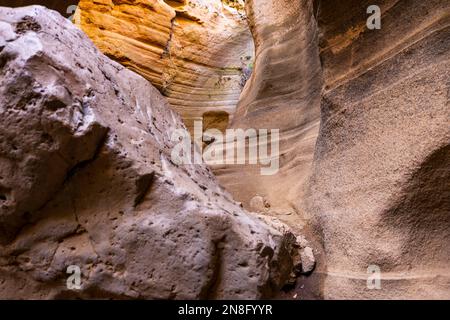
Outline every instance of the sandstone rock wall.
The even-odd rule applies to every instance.
[[[178,299],[211,298],[266,298],[279,289],[290,276],[295,256],[295,238],[282,223],[244,212],[217,183],[210,170],[204,166],[177,166],[171,161],[172,142],[169,135],[173,129],[185,129],[180,119],[170,108],[158,91],[144,79],[102,55],[82,32],[55,12],[37,6],[17,9],[0,8],[0,169],[0,298],[114,298],[119,299],[142,298]],[[80,290],[66,288],[67,269],[71,265],[79,266],[82,272]]]
[[[323,237],[327,269],[323,289],[325,298],[450,298],[450,195],[449,191],[450,91],[450,3],[446,1],[412,1],[384,1],[380,4],[382,21],[381,30],[369,30],[366,25],[368,1],[347,1],[343,2],[321,1],[318,5],[318,18],[320,33],[320,50],[325,85],[321,108],[321,128],[317,143],[312,177],[308,194],[309,212],[315,216],[318,228]],[[371,265],[379,267],[381,272],[381,290],[367,289],[367,268]]]
[[[280,216],[296,225],[303,225],[304,213],[297,200],[301,195],[313,157],[315,141],[318,132],[320,113],[320,97],[322,86],[322,77],[319,57],[317,25],[313,15],[313,1],[295,1],[283,0],[263,1],[251,0],[246,2],[246,9],[256,48],[256,57],[254,71],[241,96],[231,128],[245,128],[280,129],[280,169],[275,175],[261,176],[259,166],[219,166],[215,170],[222,184],[240,201],[246,206],[255,210],[251,203],[253,199],[260,197],[265,198],[268,214]]]
[[[314,234],[313,251],[302,241],[304,270],[315,268],[311,253],[320,254],[316,272],[293,290],[302,298],[309,294],[315,298],[450,298],[450,201],[449,187],[450,7],[449,1],[381,0],[381,30],[369,30],[366,25],[368,1],[294,0],[247,0],[245,7],[256,50],[255,70],[245,87],[234,114],[243,67],[241,58],[252,44],[238,5],[222,6],[222,1],[82,1],[79,13],[81,27],[107,55],[151,80],[189,124],[206,113],[205,126],[225,128],[230,113],[231,128],[280,129],[280,170],[275,176],[261,176],[260,166],[214,166],[221,184],[248,208],[284,220],[293,228]],[[206,168],[176,167],[167,159],[171,144],[164,132],[183,126],[155,90],[142,79],[104,58],[89,45],[68,65],[64,63],[81,35],[53,17],[71,33],[58,40],[69,47],[61,61],[51,43],[60,36],[51,32],[48,39],[39,31],[46,23],[24,19],[24,13],[8,13],[3,20],[0,65],[3,74],[0,96],[7,110],[2,129],[0,190],[2,243],[1,270],[4,296],[15,296],[23,292],[36,292],[32,297],[66,297],[74,293],[61,289],[64,263],[81,261],[90,280],[79,296],[184,298],[267,297],[285,282],[297,258],[292,256],[293,239],[282,225],[268,225],[239,208]],[[368,269],[381,271],[381,288],[368,289]],[[59,82],[71,85],[70,95],[60,88]],[[92,86],[93,97],[85,83],[102,83],[100,88]],[[40,41],[49,45],[38,55]],[[142,257],[158,257],[155,261],[141,261]],[[160,270],[168,265],[178,266],[172,270]]]
[[[449,5],[444,1],[385,1],[381,2],[382,30],[369,30],[366,25],[368,1],[313,1],[247,1],[247,11],[256,46],[255,70],[241,97],[232,127],[281,128],[281,171],[273,177],[261,177],[258,170],[249,170],[248,166],[215,168],[220,180],[238,199],[266,214],[279,216],[296,228],[313,226],[321,259],[308,289],[325,298],[449,298],[450,229],[448,172],[449,126]],[[381,270],[381,290],[371,290],[366,286],[371,266]],[[320,106],[320,135],[315,143]],[[289,205],[298,215],[289,214]]]
[[[77,23],[81,28],[105,54],[148,79],[167,97],[172,107],[181,115],[189,129],[192,129],[193,121],[200,120],[205,112],[224,111],[233,116],[240,93],[245,82],[246,70],[250,68],[253,60],[253,42],[239,1],[203,0],[164,1],[160,0],[113,1],[109,0],[92,1],[80,0]]]

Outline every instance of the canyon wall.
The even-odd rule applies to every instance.
[[[279,290],[290,277],[301,256],[300,246],[288,227],[272,219],[245,212],[218,184],[211,171],[204,165],[177,165],[171,157],[175,144],[170,137],[174,130],[187,131],[181,120],[157,90],[148,81],[101,54],[85,34],[57,13],[38,6],[18,9],[0,8],[0,180],[0,299],[96,298],[132,299],[184,299],[231,298],[252,299],[268,297]],[[73,281],[66,286],[77,267],[81,272],[81,282]]]
[[[88,271],[92,285],[82,296],[113,295],[126,287],[126,299],[140,292],[142,297],[180,298],[265,297],[277,291],[288,277],[295,260],[294,239],[284,226],[268,217],[275,216],[297,231],[310,235],[319,260],[315,272],[283,297],[340,299],[361,298],[450,298],[450,170],[450,105],[450,2],[439,0],[384,0],[377,3],[381,9],[381,30],[367,28],[367,8],[374,3],[364,0],[333,1],[329,0],[246,0],[245,5],[248,27],[240,4],[234,1],[82,0],[75,21],[105,54],[150,80],[162,92],[191,129],[193,120],[202,119],[206,127],[241,129],[280,129],[279,171],[272,175],[261,175],[261,165],[214,165],[212,169],[226,193],[206,166],[178,168],[167,159],[172,145],[164,131],[184,126],[156,90],[141,78],[101,56],[90,45],[75,54],[80,65],[60,66],[50,44],[43,57],[24,57],[26,74],[18,73],[12,80],[31,84],[24,88],[5,82],[3,97],[6,106],[19,106],[19,115],[38,99],[37,111],[43,112],[45,135],[29,145],[44,146],[45,153],[36,153],[15,141],[9,132],[26,137],[29,130],[14,114],[2,133],[13,142],[2,145],[5,154],[0,168],[16,172],[23,184],[15,185],[0,175],[4,253],[0,260],[7,279],[4,295],[14,295],[18,279],[31,291],[41,277],[49,288],[62,279],[62,261],[72,249],[83,259],[97,258]],[[81,116],[76,110],[61,108],[59,93],[36,92],[31,88],[43,78],[70,84],[84,92],[81,83],[102,83],[94,92],[107,100],[104,105],[79,111],[93,123],[75,125]],[[157,255],[161,260],[160,266],[181,265],[179,269],[151,276],[153,282],[135,285],[144,268],[153,268],[153,262],[120,263],[124,259]],[[34,23],[22,23],[17,13],[4,16],[17,28],[12,34],[3,22],[3,35],[31,40],[32,44],[43,40]],[[12,42],[0,59],[4,73],[25,54]],[[38,66],[48,63],[58,70],[82,69],[83,76],[69,71],[77,80],[55,76],[53,68],[37,75]],[[119,249],[118,258],[108,258],[111,241],[131,252],[129,256]],[[119,287],[106,289],[101,283],[111,277]],[[246,213],[231,197],[241,202],[245,208],[261,213],[262,217]],[[43,172],[54,169],[55,181],[45,181]],[[52,234],[54,221],[61,221],[61,233]],[[254,71],[245,84],[252,66],[252,42],[255,46]],[[200,224],[198,237],[184,231]],[[64,136],[56,145],[47,131]],[[69,38],[67,56],[79,39]],[[199,280],[192,292],[185,288],[192,279]],[[149,146],[145,156],[137,151],[142,144]],[[75,37],[84,37],[58,20]],[[36,265],[34,258],[44,256],[44,265]],[[380,286],[370,287],[379,272]],[[69,293],[52,291],[49,296],[63,296]],[[111,191],[105,190],[106,181],[112,180]],[[162,294],[151,290],[153,284],[160,287]],[[27,93],[12,100],[13,92]],[[21,159],[14,168],[9,159]],[[12,198],[17,203],[13,209],[8,207]],[[94,78],[83,74],[94,69]],[[152,250],[164,244],[161,253]],[[194,268],[187,261],[199,262]],[[134,270],[126,277],[123,270]],[[180,283],[175,289],[167,284]],[[12,271],[19,264],[21,271]]]
[[[251,0],[246,2],[246,9],[255,44],[256,54],[254,71],[241,96],[231,128],[280,129],[279,171],[273,175],[261,176],[259,165],[227,166],[215,167],[215,171],[221,182],[238,200],[243,202],[246,207],[280,217],[299,227],[305,226],[305,213],[298,199],[302,197],[303,188],[307,179],[313,157],[315,141],[318,133],[320,116],[320,97],[322,86],[322,76],[319,57],[317,24],[314,18],[314,10],[312,1],[271,0],[267,1]],[[253,203],[262,197],[266,207],[259,209]]]
[[[321,126],[316,148],[313,170],[306,201],[323,240],[327,269],[323,289],[324,298],[450,298],[450,195],[449,191],[450,139],[449,121],[450,117],[450,3],[446,1],[408,1],[381,1],[381,29],[369,30],[366,25],[368,1],[345,1],[338,4],[334,1],[321,1],[317,4],[320,35],[320,50],[324,79],[324,89],[321,106]],[[369,291],[366,283],[371,270],[381,270],[381,288]]]
[[[143,76],[159,89],[167,98],[172,107],[181,115],[188,128],[192,130],[194,120],[201,121],[204,113],[217,112],[225,112],[232,118],[241,91],[250,71],[253,58],[253,44],[240,1],[202,0],[191,0],[173,1],[151,0],[124,1],[101,0],[97,1],[81,0],[75,21],[81,28],[105,54]]]

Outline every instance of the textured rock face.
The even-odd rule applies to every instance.
[[[84,37],[61,19],[40,11],[2,11],[0,22],[0,110],[3,121],[0,130],[0,297],[247,298],[268,296],[283,284],[295,285],[290,274],[312,274],[293,289],[300,298],[450,298],[450,187],[449,105],[450,89],[450,3],[446,1],[381,1],[381,30],[369,30],[366,25],[368,1],[358,0],[339,1],[246,0],[246,11],[256,47],[255,69],[242,94],[235,115],[232,111],[239,90],[234,90],[244,68],[240,58],[250,40],[235,1],[221,1],[235,6],[238,11],[222,6],[220,1],[81,1],[79,24],[106,54],[151,80],[189,123],[204,114],[204,127],[224,129],[231,117],[231,128],[280,129],[280,170],[275,176],[262,176],[256,165],[214,167],[221,183],[245,206],[270,217],[275,215],[297,230],[314,233],[312,241],[290,235],[282,224],[245,213],[218,185],[207,167],[177,167],[170,162],[169,129],[183,127],[155,89],[139,77],[100,55]],[[82,292],[65,289],[65,268],[72,263],[83,268]],[[369,289],[374,272],[381,271],[379,289]],[[227,83],[222,75],[233,75]]]
[[[381,6],[382,25],[380,30],[367,30],[366,25],[366,1],[346,1],[337,5],[332,1],[321,1],[319,8],[320,45],[325,87],[322,100],[321,129],[317,144],[312,178],[308,198],[310,212],[315,216],[323,238],[327,268],[327,275],[323,285],[324,298],[450,298],[450,195],[449,191],[450,139],[449,123],[450,115],[449,97],[450,93],[450,3],[446,1],[384,1]],[[381,271],[381,290],[368,290],[366,285],[368,265],[377,265]]]
[[[279,223],[245,213],[217,184],[209,169],[203,166],[176,167],[170,160],[170,153],[174,143],[169,140],[171,129],[184,128],[178,116],[172,112],[162,96],[144,79],[102,55],[81,31],[56,13],[41,7],[30,7],[21,9],[0,8],[0,199],[0,298],[17,298],[110,297],[115,298],[258,298],[267,296],[282,285],[291,272],[294,237]],[[82,270],[81,289],[72,291],[66,288],[66,270],[69,265],[78,265]]]
[[[81,0],[76,21],[82,29],[105,54],[140,74],[150,81],[167,97],[170,103],[181,115],[189,129],[192,129],[193,121],[202,119],[203,113],[211,111],[224,111],[233,116],[247,71],[253,58],[253,42],[239,1],[200,0],[167,1],[157,0],[115,1],[107,0],[93,1]]]
[[[215,170],[222,184],[240,201],[246,206],[253,209],[251,203],[263,196],[268,214],[279,215],[295,224],[302,225],[303,211],[297,200],[301,195],[313,157],[315,141],[319,129],[320,107],[320,96],[322,83],[317,34],[317,27],[313,14],[313,6],[311,1],[270,0],[266,1],[248,0],[245,5],[256,48],[255,68],[241,96],[231,127],[236,128],[280,129],[280,169],[276,175],[262,176],[257,166],[226,166]]]

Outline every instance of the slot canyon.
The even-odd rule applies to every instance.
[[[95,0],[65,1],[0,0],[0,299],[450,299],[450,1],[441,0],[345,0]],[[224,161],[216,163],[180,163],[174,160],[174,149],[181,145],[172,133],[185,131],[194,159],[216,146],[221,132],[225,137],[223,147],[214,149],[225,156],[237,146],[228,134],[244,133],[244,161]],[[67,288],[68,266],[79,266],[82,277],[78,290]],[[381,28],[369,29],[367,7],[377,4],[381,10]],[[379,273],[380,287],[369,287],[372,272]],[[278,165],[275,174],[261,174],[268,163]],[[195,132],[200,123],[200,133],[216,132],[209,142]]]

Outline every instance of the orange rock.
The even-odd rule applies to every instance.
[[[214,0],[206,2],[201,0],[168,1],[156,0],[117,1],[107,0],[92,1],[80,0],[76,22],[81,28],[105,54],[148,79],[167,97],[170,103],[182,116],[190,130],[195,119],[200,120],[205,112],[214,111],[225,111],[232,117],[242,88],[244,74],[243,70],[251,63],[253,55],[253,41],[246,22],[241,1],[226,1]]]

